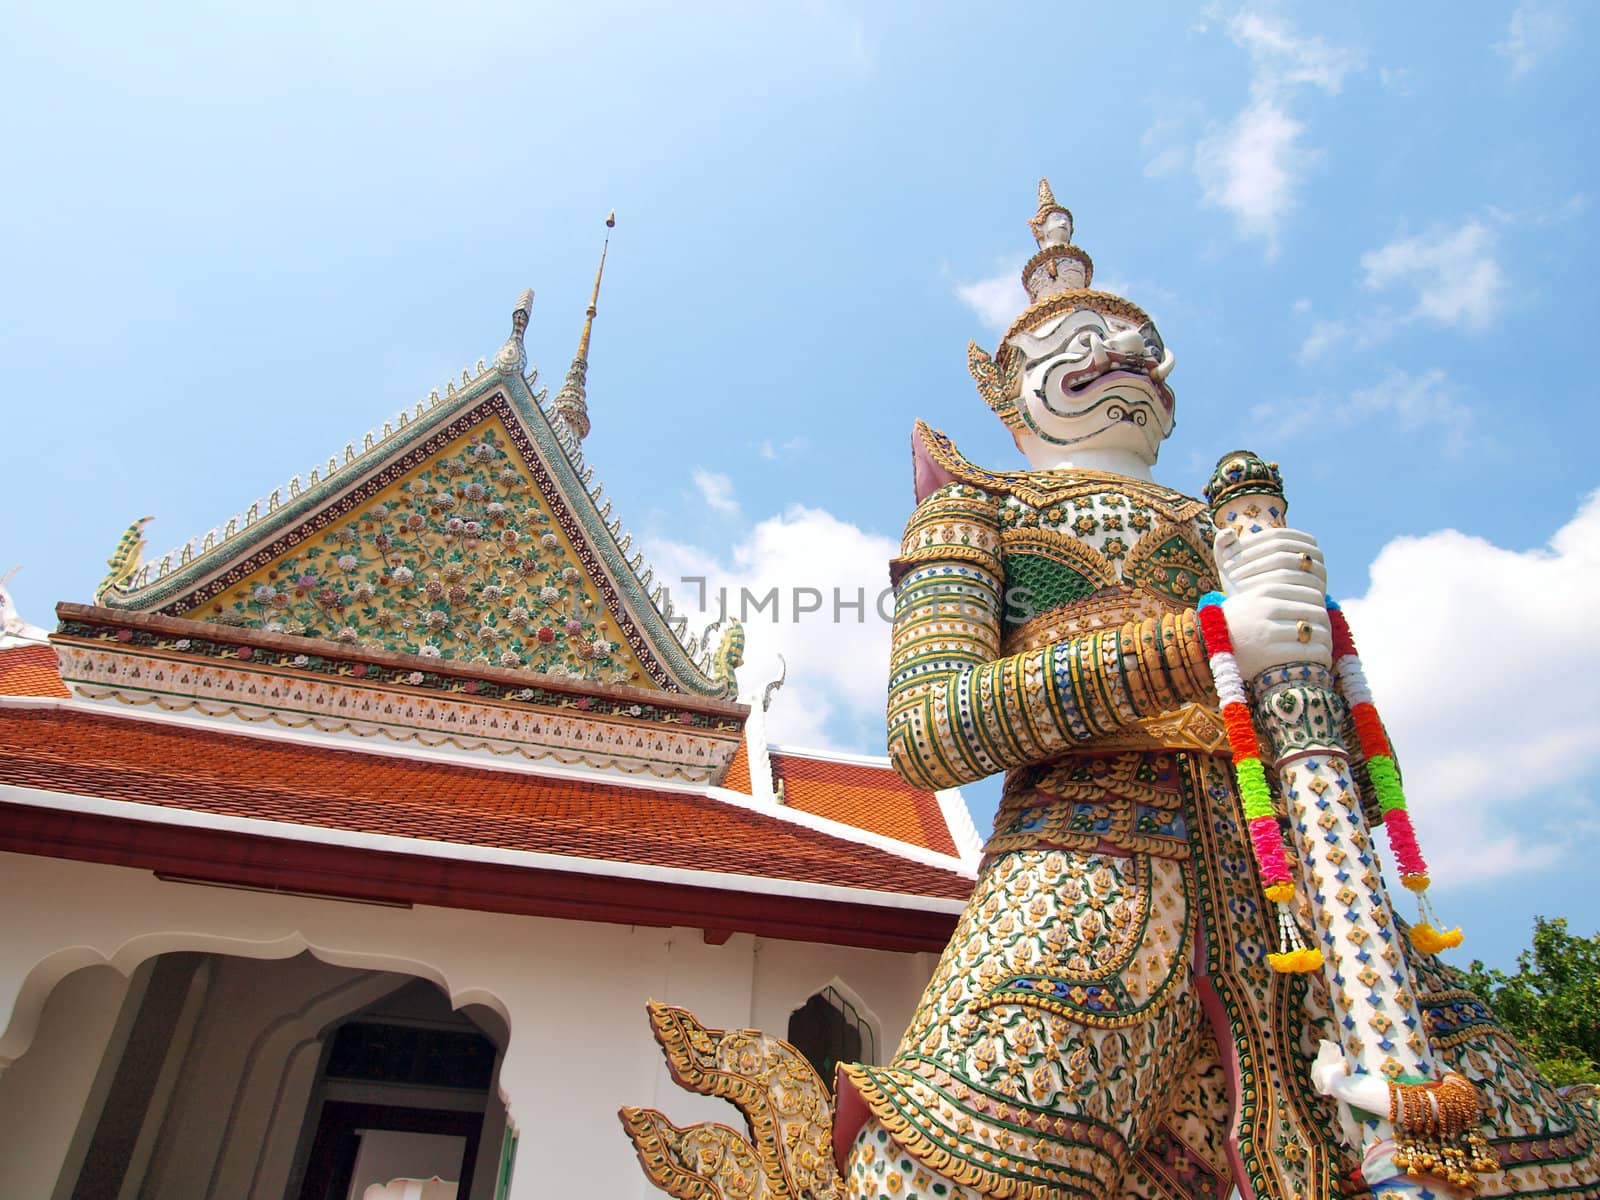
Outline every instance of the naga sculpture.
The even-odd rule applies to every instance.
[[[1149,317],[1126,299],[1091,289],[1092,262],[1072,241],[1072,218],[1041,180],[1035,253],[1022,272],[1031,302],[991,356],[972,346],[968,358],[981,393],[1012,431],[1029,470],[997,473],[969,464],[948,440],[919,423],[913,444],[918,503],[891,571],[897,592],[887,712],[890,756],[909,782],[940,789],[1005,771],[1004,794],[972,898],[889,1065],[840,1065],[836,1098],[792,1047],[759,1032],[706,1030],[683,1010],[651,1005],[653,1027],[680,1085],[729,1100],[745,1115],[747,1136],[723,1124],[679,1129],[650,1109],[621,1113],[650,1177],[672,1195],[705,1199],[925,1200],[1098,1198],[1307,1200],[1348,1195],[1600,1197],[1600,1119],[1592,1091],[1563,1095],[1550,1086],[1434,952],[1454,941],[1426,920],[1409,930],[1392,908],[1371,827],[1383,822],[1407,888],[1427,886],[1394,762],[1341,614],[1325,600],[1322,556],[1311,536],[1289,528],[1277,467],[1242,451],[1223,457],[1202,501],[1153,483],[1150,470],[1174,422],[1173,359]]]
[[[145,539],[142,532],[144,526],[152,521],[154,517],[146,516],[133,521],[120,538],[111,556],[107,561],[108,572],[94,592],[97,603],[117,585],[134,575],[141,565]]]

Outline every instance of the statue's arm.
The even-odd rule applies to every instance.
[[[1073,637],[1019,654],[1001,656],[1001,620],[1007,592],[1001,562],[998,505],[993,497],[969,485],[951,484],[929,495],[913,514],[895,564],[896,600],[889,687],[888,748],[897,770],[908,781],[927,788],[953,787],[1016,766],[1049,759],[1140,719],[1213,697],[1214,691],[1193,610],[1142,620]]]

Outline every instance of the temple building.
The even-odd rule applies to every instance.
[[[9,916],[0,958],[0,1192],[37,1199],[181,1197],[197,1200],[486,1200],[654,1194],[615,1115],[620,1103],[644,1098],[688,1120],[729,1119],[732,1110],[674,1089],[643,1015],[648,998],[688,1006],[718,1025],[783,1030],[831,1077],[831,1059],[882,1061],[897,1043],[971,888],[980,843],[959,793],[912,789],[881,760],[769,746],[763,697],[738,699],[743,634],[736,624],[694,635],[655,582],[585,459],[587,365],[599,275],[575,359],[553,398],[541,389],[524,353],[533,293],[514,306],[510,335],[491,358],[208,533],[163,556],[145,557],[142,521],[128,530],[92,603],[61,602],[53,632],[25,623],[0,591],[0,904]]]

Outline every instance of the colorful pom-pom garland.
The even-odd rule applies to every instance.
[[[1386,733],[1373,701],[1347,620],[1336,601],[1327,599],[1336,676],[1350,711],[1358,742],[1404,886],[1417,895],[1421,920],[1411,928],[1411,942],[1419,950],[1430,955],[1459,946],[1464,939],[1460,927],[1442,931],[1426,895],[1430,880],[1408,812],[1403,786]]]
[[[1267,899],[1276,905],[1279,949],[1267,957],[1272,968],[1282,973],[1304,973],[1318,970],[1324,961],[1320,949],[1305,944],[1291,907],[1295,891],[1285,852],[1282,834],[1272,804],[1259,744],[1240,671],[1233,652],[1220,594],[1213,592],[1200,598],[1198,616],[1230,746],[1242,809]]]
[[[1234,656],[1220,593],[1212,592],[1199,600],[1198,615],[1233,759],[1240,801],[1267,898],[1278,907],[1279,952],[1267,956],[1275,971],[1298,974],[1318,969],[1323,962],[1321,951],[1305,944],[1290,908],[1295,892],[1276,815],[1273,809],[1259,743],[1239,667]],[[1349,705],[1356,736],[1404,886],[1417,895],[1421,920],[1411,928],[1410,938],[1417,950],[1430,955],[1459,946],[1464,939],[1459,927],[1442,931],[1426,894],[1430,879],[1407,809],[1404,790],[1387,735],[1372,698],[1347,620],[1332,597],[1327,599],[1336,676],[1340,690]]]

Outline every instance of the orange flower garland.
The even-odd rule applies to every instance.
[[[1241,805],[1267,898],[1276,905],[1280,950],[1267,956],[1272,968],[1283,973],[1306,973],[1322,967],[1322,950],[1305,945],[1290,906],[1296,893],[1284,850],[1283,836],[1271,800],[1258,739],[1237,661],[1234,657],[1220,593],[1211,592],[1200,599],[1197,612],[1231,750]]]
[[[1350,709],[1359,744],[1404,886],[1417,895],[1421,920],[1410,929],[1413,946],[1430,955],[1461,945],[1464,937],[1459,927],[1442,932],[1425,894],[1430,882],[1427,865],[1422,855],[1407,808],[1405,794],[1391,746],[1373,701],[1347,620],[1339,605],[1330,596],[1327,601],[1337,678]]]

